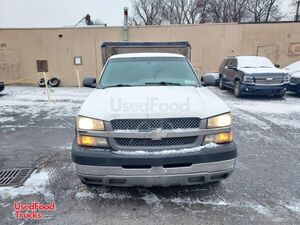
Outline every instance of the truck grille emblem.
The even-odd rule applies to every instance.
[[[152,135],[151,139],[154,140],[162,140],[162,139],[167,137],[167,133],[162,131],[162,129],[158,129],[151,131],[151,137]]]

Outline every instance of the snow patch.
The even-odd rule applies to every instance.
[[[237,58],[236,56],[238,63],[238,67],[239,69],[250,68],[262,69],[267,67],[268,70],[273,69],[277,69],[274,65],[268,58],[259,56],[238,56]],[[278,70],[280,71],[279,68]]]
[[[41,113],[46,114],[46,117],[52,117],[75,116],[79,109],[82,103],[86,98],[92,91],[92,89],[86,88],[58,88],[50,92],[51,98],[51,102],[48,102],[47,96],[44,89],[33,87],[20,87],[8,86],[7,89],[8,94],[1,98],[1,110],[0,114],[6,115],[13,113],[20,114],[23,116],[29,116],[33,119],[39,116]]]
[[[151,192],[152,193],[145,193],[143,197],[142,198],[148,206],[149,205],[153,205],[157,208],[161,208],[160,209],[164,207],[161,204],[161,202],[158,196]]]
[[[129,155],[165,155],[176,154],[180,154],[189,153],[198,152],[206,148],[214,148],[220,146],[214,143],[210,143],[203,146],[199,146],[194,148],[189,148],[174,150],[166,150],[150,152],[148,151],[116,151],[116,154]]]
[[[243,103],[242,101],[238,102],[228,101],[227,104],[231,106],[230,107],[234,109],[238,109],[244,111],[248,111],[253,113],[268,114],[288,114],[299,113],[300,111],[300,105],[297,100],[296,102],[290,101],[277,101],[279,102],[271,101],[259,101],[243,100]]]
[[[289,65],[282,69],[289,71],[289,70],[296,71],[300,71],[300,61],[297,61]]]
[[[78,200],[83,200],[88,198],[91,199],[97,198],[97,197],[105,199],[112,199],[123,200],[128,198],[132,198],[130,196],[122,194],[118,194],[105,192],[99,193],[95,193],[87,191],[84,191],[76,193],[75,198]]]
[[[14,121],[16,120],[12,117],[4,117],[0,118],[0,123],[8,122],[13,121]]]
[[[11,205],[9,204],[0,203],[0,206],[5,208]]]
[[[299,203],[294,203],[287,205],[285,205],[285,207],[294,212],[300,214],[300,203],[298,202]]]
[[[243,202],[235,203],[227,202],[223,200],[218,200],[214,201],[210,200],[204,201],[199,199],[181,198],[174,198],[170,201],[178,205],[184,205],[182,204],[192,205],[196,204],[209,205],[219,207],[225,207],[244,208],[248,208],[255,211],[260,214],[262,214],[268,217],[273,217],[273,215],[270,210],[263,206],[257,203],[249,202]]]
[[[281,127],[286,128],[300,129],[300,121],[298,120],[294,120],[286,118],[281,118],[283,117],[277,118],[271,117],[273,118],[268,118],[269,120],[278,125]]]
[[[130,198],[130,196],[122,194],[118,194],[110,193],[104,192],[106,193],[100,193],[97,195],[101,198],[108,199],[114,199],[123,200],[129,198]]]
[[[292,73],[291,77],[296,78],[300,78],[300,72],[297,72],[293,74]]]
[[[42,171],[34,171],[29,178],[25,181],[23,185],[19,187],[0,187],[0,198],[5,199],[9,198],[13,199],[22,196],[34,195],[39,194],[44,195],[44,196],[48,201],[52,201],[54,198],[53,194],[48,190],[49,182],[49,176],[48,171],[44,170],[40,170]]]
[[[269,130],[270,128],[271,127],[264,122],[260,120],[255,117],[248,114],[244,114],[246,113],[240,115],[237,117],[244,119],[244,120],[249,122],[258,126],[262,129],[265,130]]]
[[[245,203],[244,207],[249,208],[250,208],[255,211],[266,216],[271,217],[273,216],[270,210],[263,206],[257,203],[254,203],[248,202],[246,203]]]
[[[203,201],[199,199],[182,198],[174,198],[170,201],[176,204],[186,204],[190,205],[197,204],[209,205],[216,206],[234,206],[233,204],[226,202],[222,200],[214,201]]]
[[[97,196],[93,193],[85,191],[80,192],[76,193],[75,198],[78,200],[82,200],[87,198],[91,198],[92,199],[96,197]]]

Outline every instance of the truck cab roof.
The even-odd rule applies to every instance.
[[[136,58],[153,57],[160,57],[162,58],[167,57],[184,58],[184,56],[179,54],[171,53],[128,53],[126,54],[119,54],[111,56],[110,59],[114,59],[127,58]]]

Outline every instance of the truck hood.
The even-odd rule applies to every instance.
[[[300,73],[300,69],[296,70],[298,69],[292,70],[286,70],[285,68],[285,72],[289,74],[290,75],[292,75]]]
[[[291,76],[291,77],[296,78],[300,78],[300,70],[299,72],[293,73]]]
[[[259,74],[282,74],[287,73],[287,72],[281,69],[275,68],[239,68],[239,70],[240,70],[246,74],[254,74],[252,75]]]
[[[146,87],[121,87],[102,89],[98,89],[91,93],[81,108],[78,115],[108,121],[115,119],[131,119],[154,118],[167,118],[190,117],[198,117],[202,119],[222,114],[230,111],[229,109],[222,100],[205,87],[171,86],[152,86]]]

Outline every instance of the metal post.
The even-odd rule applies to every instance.
[[[77,79],[78,85],[78,87],[81,88],[80,77],[79,71],[77,67],[76,72]]]
[[[299,21],[299,11],[300,5],[300,1],[298,1],[297,4],[297,8],[295,21]]]
[[[123,32],[124,34],[123,41],[128,41],[128,8],[126,7],[124,7],[124,27]]]
[[[49,90],[48,83],[48,78],[46,72],[43,72],[43,76],[44,76],[46,91],[49,104],[51,101]]]

